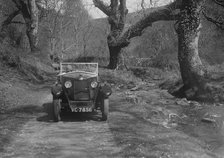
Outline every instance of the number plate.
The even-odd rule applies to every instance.
[[[71,109],[73,110],[71,111],[76,112],[92,112],[92,108],[88,107],[76,107]]]

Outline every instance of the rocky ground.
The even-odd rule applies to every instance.
[[[113,94],[110,99],[110,111],[109,120],[105,122],[100,121],[100,117],[99,113],[87,114],[68,114],[63,116],[61,122],[57,123],[52,122],[48,116],[48,107],[51,102],[50,86],[54,81],[42,84],[31,84],[27,81],[21,81],[20,75],[12,77],[12,81],[6,80],[2,76],[1,88],[3,104],[0,116],[0,152],[1,157],[50,157],[135,157],[166,158],[209,158],[224,157],[224,145],[223,136],[224,132],[223,123],[223,117],[224,105],[221,103],[202,103],[175,98],[166,91],[159,88],[161,81],[161,76],[151,78],[145,82],[133,77],[128,73],[123,73],[112,71],[103,70],[102,78],[109,82],[113,88]]]

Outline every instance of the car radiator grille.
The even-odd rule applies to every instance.
[[[89,90],[89,86],[87,81],[86,80],[82,81],[78,80],[79,81],[75,80],[73,84],[74,86],[74,100],[79,100],[83,101],[88,100],[90,99]]]

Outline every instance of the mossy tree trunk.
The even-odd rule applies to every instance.
[[[182,89],[184,93],[184,95],[188,98],[192,98],[196,96],[205,89],[205,70],[200,59],[198,49],[198,43],[200,32],[201,26],[201,22],[200,15],[204,0],[186,0],[182,2],[180,18],[178,22],[178,26],[177,30],[178,36],[178,57],[180,68],[182,78],[184,85]]]

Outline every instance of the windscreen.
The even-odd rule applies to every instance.
[[[73,72],[83,72],[90,73],[98,75],[98,63],[61,63],[60,66],[60,74],[63,74]]]

